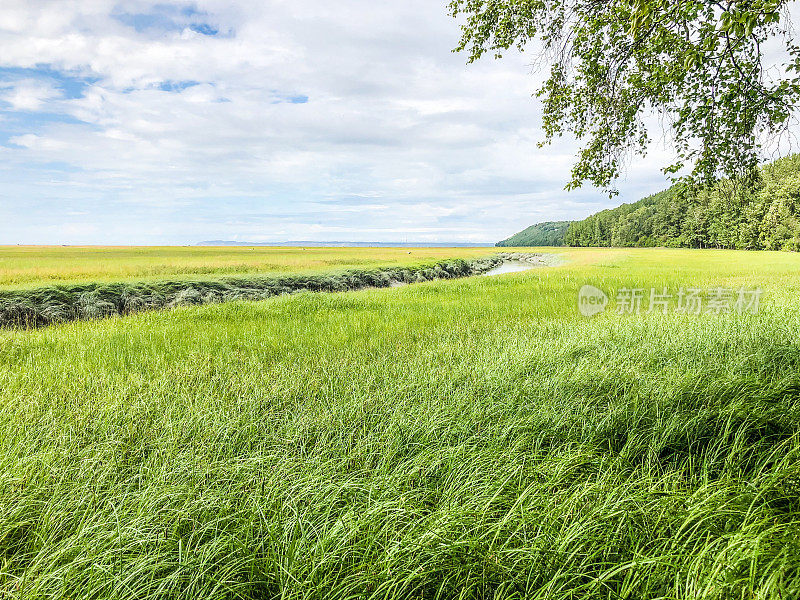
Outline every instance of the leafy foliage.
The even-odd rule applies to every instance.
[[[603,211],[571,225],[565,237],[565,244],[576,246],[667,246],[675,247],[788,250],[800,251],[800,155],[793,155],[761,168],[746,183],[724,180],[713,186],[697,189],[682,183],[638,202]]]
[[[709,182],[722,173],[733,178],[749,173],[757,165],[761,136],[783,130],[800,95],[800,48],[791,40],[786,0],[497,0],[450,0],[450,10],[454,17],[465,16],[458,51],[468,51],[470,63],[490,51],[497,58],[511,48],[522,50],[535,40],[543,49],[542,59],[549,64],[549,77],[537,94],[543,98],[545,143],[567,132],[585,141],[573,170],[569,187],[576,187],[587,181],[607,189],[620,174],[626,156],[645,153],[650,140],[643,117],[654,112],[669,123],[678,161],[663,169],[671,175],[692,164],[692,179]],[[776,73],[765,73],[764,43],[777,40],[786,54]]]
[[[544,222],[533,225],[496,244],[499,247],[549,246],[564,246],[564,237],[572,221],[557,221],[555,222]]]

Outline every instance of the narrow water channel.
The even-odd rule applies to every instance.
[[[507,261],[500,265],[482,274],[484,276],[492,276],[515,272],[525,271],[539,267],[544,266],[542,263],[534,263],[523,261],[513,261]]]

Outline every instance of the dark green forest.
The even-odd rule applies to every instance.
[[[695,190],[680,184],[631,204],[625,204],[613,209],[602,211],[571,225],[565,235],[565,244],[572,246],[654,246],[739,249],[800,250],[800,154],[778,160],[759,169],[749,181],[736,183],[726,180],[706,189]]]
[[[548,222],[534,225],[497,244],[501,246],[615,246],[619,247],[654,246],[701,248],[756,249],[800,251],[800,154],[795,154],[761,167],[749,181],[734,183],[726,179],[711,187],[695,190],[681,183],[637,202],[598,212],[581,221]]]

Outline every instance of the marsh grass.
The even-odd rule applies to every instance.
[[[262,302],[232,302],[0,333],[0,591],[12,598],[288,598],[787,599],[800,597],[800,320],[796,256],[765,265],[755,254],[664,251],[660,268],[654,251],[624,253],[602,250],[575,253],[571,265],[497,277],[434,281],[396,289],[282,296]],[[589,321],[578,317],[574,298],[583,282],[605,286],[709,283],[750,284],[764,270],[765,306],[759,315],[602,315]]]
[[[492,247],[432,248],[410,248],[388,247],[364,248],[288,247],[156,247],[0,246],[0,290],[82,283],[104,283],[140,281],[276,275],[319,274],[335,270],[368,269],[425,264],[448,260],[480,258],[495,253]]]
[[[304,292],[339,292],[370,287],[388,287],[395,283],[415,283],[437,279],[457,278],[484,273],[503,262],[503,254],[470,260],[458,259],[427,264],[344,271],[333,271],[328,273],[284,276],[261,276],[106,283],[67,284],[6,291],[0,291],[0,327],[38,327],[75,320],[87,320],[180,306],[224,302],[236,300],[262,300],[277,295]]]

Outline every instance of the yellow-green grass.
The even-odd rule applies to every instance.
[[[385,248],[253,247],[89,247],[64,246],[0,246],[0,289],[16,289],[43,285],[97,281],[105,282],[207,276],[298,273],[425,263],[454,258],[473,258],[495,253],[497,249],[486,247],[454,248]]]
[[[563,249],[570,263],[501,276],[438,281],[385,290],[283,296],[260,302],[234,302],[0,333],[0,589],[10,598],[295,598],[774,599],[800,598],[800,256],[792,254],[643,249]],[[612,294],[621,287],[760,286],[764,291],[760,314],[622,316],[609,311],[589,320],[578,315],[576,294],[588,282]]]

